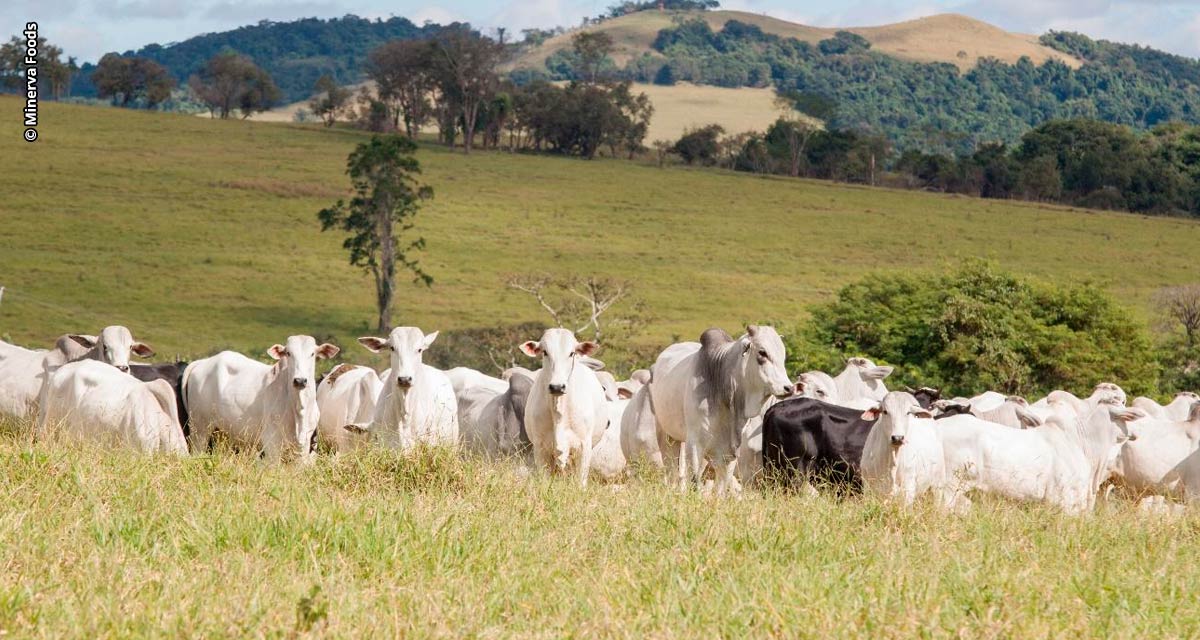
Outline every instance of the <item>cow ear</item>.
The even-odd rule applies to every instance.
[[[316,353],[317,357],[324,359],[330,359],[336,356],[340,352],[340,348],[330,343],[323,343],[317,348]]]
[[[577,345],[575,349],[576,353],[583,356],[589,356],[596,352],[599,348],[598,343],[591,341],[585,341]]]
[[[750,324],[745,327],[747,335],[752,338],[756,336],[760,328],[756,325]]]
[[[371,351],[377,353],[381,351],[387,344],[387,339],[375,337],[360,337],[357,341],[366,348]]]
[[[428,349],[432,343],[436,340],[440,332],[438,331],[433,331],[435,332],[425,335],[421,347],[423,349]]]
[[[634,395],[629,389],[625,388],[618,388],[617,393],[619,398],[624,399],[631,399]]]
[[[537,342],[531,341],[526,341],[519,346],[520,350],[526,355],[530,357],[538,357],[542,355],[542,350]]]
[[[138,356],[144,358],[149,358],[155,355],[154,351],[150,346],[140,342],[136,342],[131,345],[131,351]]]
[[[266,351],[268,355],[275,360],[280,360],[286,353],[286,347],[279,344],[275,344]]]
[[[90,349],[96,346],[99,337],[79,334],[70,334],[68,337],[75,342],[84,347]]]
[[[860,417],[865,421],[874,421],[878,419],[881,413],[880,407],[875,407],[866,410]]]

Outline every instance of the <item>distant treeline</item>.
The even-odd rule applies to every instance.
[[[307,99],[320,76],[329,75],[340,84],[351,84],[363,80],[363,69],[369,51],[390,40],[428,37],[444,28],[433,23],[420,27],[403,17],[371,20],[348,15],[327,20],[310,18],[287,22],[264,21],[229,31],[200,35],[178,43],[149,45],[137,51],[127,51],[122,56],[148,59],[165,67],[180,86],[199,73],[215,55],[234,52],[250,59],[270,75],[279,89],[283,101],[292,102]],[[90,80],[96,65],[84,64],[72,88],[72,95],[95,98],[98,89]]]
[[[1200,62],[1150,49],[1092,40],[1080,34],[1052,32],[1042,37],[1042,42],[1086,61],[1078,70],[1054,59],[1037,66],[1025,57],[1013,65],[987,58],[963,74],[953,64],[909,62],[871,50],[868,40],[847,31],[815,44],[769,34],[756,26],[732,20],[715,33],[705,20],[693,19],[660,31],[653,45],[659,56],[646,55],[613,72],[620,78],[665,84],[681,81],[728,87],[771,87],[822,95],[839,105],[830,123],[834,128],[883,133],[900,150],[967,152],[984,142],[1014,143],[1032,127],[1053,119],[1088,118],[1145,129],[1174,120],[1200,124]],[[552,79],[573,79],[572,51],[562,51],[548,58],[545,73]]]
[[[983,143],[970,152],[954,155],[909,150],[895,155],[886,137],[847,130],[820,130],[797,118],[780,118],[764,132],[749,132],[728,136],[716,125],[691,131],[669,149],[688,163],[715,165],[737,170],[972,195],[980,197],[1053,202],[1093,208],[1171,215],[1200,215],[1200,126],[1174,123],[1159,125],[1147,132],[1137,132],[1126,126],[1084,119],[1058,120],[1043,123],[1022,136],[1016,144]]]

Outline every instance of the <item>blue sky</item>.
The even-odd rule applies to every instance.
[[[410,0],[40,0],[37,2],[0,2],[0,19],[15,34],[28,19],[39,21],[43,35],[83,61],[94,61],[105,52],[133,49],[149,43],[178,41],[200,33],[224,30],[265,19],[280,21],[312,16],[331,17],[352,13],[369,17],[405,16],[417,22],[463,20],[484,28],[503,26],[515,31],[522,28],[577,24],[582,17],[602,12],[614,0],[449,0],[441,2]],[[887,23],[939,13],[958,12],[989,22],[1011,31],[1039,34],[1051,29],[1080,31],[1095,37],[1142,44],[1193,57],[1200,57],[1200,0],[919,0],[912,2],[881,0],[818,2],[807,0],[724,0],[724,8],[756,12],[817,26],[862,26]]]

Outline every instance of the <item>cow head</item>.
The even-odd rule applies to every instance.
[[[872,361],[866,358],[860,357],[855,357],[847,359],[847,367],[853,368],[861,379],[866,383],[874,381],[881,381],[893,374],[894,368],[890,366],[878,366]]]
[[[833,380],[828,374],[818,371],[811,371],[800,374],[796,379],[795,386],[795,393],[801,397],[810,398],[832,403],[836,401],[837,392],[836,385]]]
[[[579,342],[571,331],[561,328],[552,328],[545,331],[539,342],[527,341],[519,347],[529,357],[542,357],[543,369],[547,372],[548,392],[554,396],[560,396],[566,393],[569,379],[575,366],[580,360],[593,354],[600,346],[592,341]]]
[[[889,439],[892,446],[901,446],[905,443],[910,424],[913,419],[932,419],[933,415],[928,409],[921,407],[914,396],[905,392],[889,392],[877,406],[862,413],[862,419],[869,421],[877,421],[872,430],[881,428]]]
[[[1116,384],[1108,382],[1103,382],[1096,385],[1093,391],[1092,398],[1103,402],[1106,399],[1111,399],[1123,406],[1127,404],[1127,396],[1123,389]]]
[[[293,441],[287,444],[303,460],[308,460],[312,435],[316,429],[319,416],[316,404],[315,364],[317,358],[326,359],[336,356],[340,350],[334,345],[325,343],[318,346],[312,336],[290,336],[284,344],[275,344],[267,350],[267,354],[276,361],[276,379],[284,381],[288,390],[295,417]]]
[[[371,351],[379,353],[385,350],[389,351],[392,380],[384,384],[394,384],[402,393],[411,389],[423,364],[423,354],[436,339],[440,332],[425,334],[417,327],[395,327],[387,338],[363,337],[358,339],[359,343]]]
[[[120,325],[105,327],[98,336],[91,336],[79,334],[71,334],[69,339],[90,350],[88,356],[111,365],[124,372],[128,372],[131,354],[145,358],[152,357],[154,353],[153,349],[143,343],[135,341],[129,329]]]
[[[782,339],[772,326],[747,325],[743,348],[745,366],[748,368],[746,379],[747,385],[750,389],[757,387],[761,394],[747,394],[747,401],[754,395],[761,397],[773,396],[781,399],[789,397],[794,393],[794,387],[789,379],[785,368],[786,352]]]

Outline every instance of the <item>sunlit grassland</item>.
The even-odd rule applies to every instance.
[[[308,634],[332,637],[881,637],[1192,637],[1200,627],[1200,608],[1195,597],[1197,530],[1195,519],[1144,518],[1125,502],[1103,507],[1094,517],[1068,518],[1046,510],[982,501],[969,516],[943,516],[924,505],[907,512],[870,500],[754,491],[739,501],[680,495],[646,473],[619,489],[519,474],[513,465],[462,459],[447,451],[431,451],[407,460],[383,453],[337,459],[321,458],[310,468],[272,467],[230,452],[184,459],[150,458],[59,444],[34,443],[10,433],[0,437],[0,630],[12,637],[276,637]]]
[[[535,303],[503,286],[506,273],[534,271],[629,278],[652,316],[646,331],[635,339],[643,345],[660,345],[711,326],[761,320],[800,321],[805,305],[874,270],[940,267],[973,256],[990,257],[1006,268],[1054,279],[1093,278],[1141,311],[1158,286],[1194,280],[1200,225],[1193,222],[777,178],[710,170],[664,169],[627,161],[588,161],[493,152],[464,155],[427,144],[418,155],[437,194],[416,220],[429,246],[420,260],[436,281],[432,288],[400,287],[397,321],[432,331],[546,320]],[[23,143],[17,118],[0,119],[0,139],[11,140],[0,157],[0,284],[9,288],[0,305],[0,332],[21,343],[43,344],[65,331],[93,331],[106,324],[125,323],[163,354],[200,355],[219,347],[260,349],[296,332],[332,337],[344,344],[373,327],[371,280],[346,262],[339,235],[320,232],[315,213],[346,194],[345,156],[366,134],[348,129],[234,121],[43,103],[40,141]],[[19,113],[17,100],[3,96],[0,111]]]

